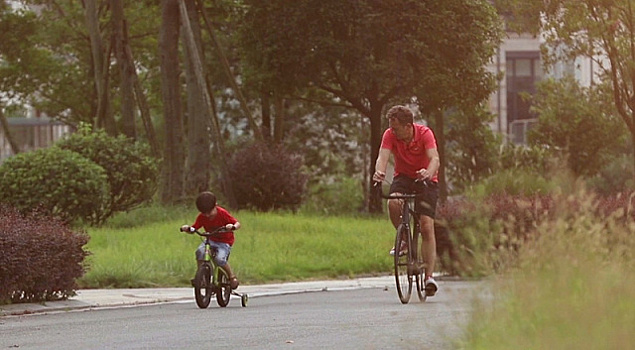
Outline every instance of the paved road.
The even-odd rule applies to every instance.
[[[402,306],[393,287],[291,294],[252,298],[247,308],[241,308],[239,299],[232,299],[228,308],[220,308],[214,304],[204,310],[198,309],[192,300],[132,307],[109,308],[86,311],[60,312],[0,318],[0,349],[50,349],[54,348],[77,349],[218,348],[227,346],[239,349],[309,349],[313,348],[364,349],[406,348],[431,349],[454,349],[469,316],[471,300],[483,285],[478,282],[445,282],[438,296],[420,304],[415,294],[410,304]]]

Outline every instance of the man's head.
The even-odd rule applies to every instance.
[[[409,108],[400,105],[396,105],[389,109],[386,116],[389,121],[389,126],[390,128],[398,139],[403,141],[407,141],[411,139],[413,130],[412,125],[414,122],[414,116],[412,112]]]
[[[196,200],[196,206],[199,211],[204,214],[208,214],[216,207],[217,197],[211,192],[207,191],[199,194]]]
[[[397,105],[390,108],[386,114],[386,118],[390,120],[395,119],[402,124],[409,124],[407,123],[414,124],[414,115],[412,111],[407,107],[401,105]]]

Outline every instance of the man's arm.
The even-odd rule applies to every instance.
[[[437,172],[440,166],[440,160],[437,148],[426,149],[426,154],[430,161],[428,167],[420,169],[417,173],[419,175],[420,179],[425,180],[433,178]]]
[[[379,182],[384,180],[386,175],[386,171],[391,152],[391,150],[386,148],[380,148],[378,157],[376,161],[375,172],[373,176],[373,180]]]

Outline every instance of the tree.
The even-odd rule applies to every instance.
[[[124,15],[124,8],[122,0],[110,0],[112,16],[113,38],[115,54],[119,68],[120,74],[121,104],[122,122],[122,132],[127,136],[136,140],[135,110],[134,89],[135,66],[132,57],[127,56],[129,55],[127,24]]]
[[[92,71],[94,75],[94,81],[97,98],[97,108],[95,121],[95,125],[99,127],[103,127],[109,134],[114,135],[118,134],[114,118],[111,111],[110,96],[109,89],[110,55],[111,49],[104,46],[99,25],[99,20],[96,0],[85,0],[85,6],[86,20],[91,47],[92,59]]]
[[[184,195],[184,175],[185,155],[183,143],[183,122],[180,92],[180,83],[179,79],[180,69],[178,51],[180,20],[179,0],[162,0],[162,21],[159,38],[159,53],[161,69],[161,85],[165,131],[163,187],[161,195],[163,203],[172,203],[177,201]]]
[[[611,87],[612,99],[618,114],[629,130],[632,146],[635,147],[635,76],[633,65],[635,58],[635,4],[630,0],[597,1],[593,0],[556,0],[547,2],[514,0],[498,0],[497,5],[502,11],[511,15],[512,23],[517,31],[526,31],[537,34],[541,33],[545,39],[543,57],[547,65],[560,61],[569,62],[579,57],[590,58],[599,72],[598,77],[603,81],[608,82]],[[635,149],[632,154],[635,167]],[[632,176],[635,181],[635,168],[634,167]]]
[[[491,59],[500,37],[498,16],[487,1],[432,0],[420,1],[391,0],[387,1],[363,1],[319,0],[290,3],[282,0],[265,1],[245,0],[246,10],[243,18],[242,37],[245,62],[245,79],[258,81],[276,96],[298,95],[302,92],[305,99],[317,99],[324,104],[337,104],[357,111],[370,121],[370,153],[369,172],[373,173],[382,133],[382,114],[387,105],[395,103],[407,103],[417,94],[425,105],[434,105],[438,111],[458,103],[455,98],[442,99],[440,104],[428,100],[428,95],[435,97],[446,94],[451,97],[471,95],[475,101],[484,83],[482,78],[475,84],[465,84],[475,79],[465,79],[464,75],[488,77],[488,73],[480,69]],[[369,211],[376,212],[381,210],[381,199],[376,195],[369,203]],[[478,89],[478,94],[472,93],[472,89]]]
[[[610,93],[605,92],[611,88],[605,84],[592,86],[588,88],[581,87],[571,75],[559,80],[550,79],[540,83],[532,102],[532,110],[538,115],[539,123],[529,133],[529,144],[538,146],[547,145],[552,149],[561,150],[565,153],[569,168],[574,175],[591,177],[598,174],[616,155],[620,154],[627,137],[626,131],[622,127],[621,122],[610,99]]]

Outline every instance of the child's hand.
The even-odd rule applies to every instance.
[[[235,225],[230,223],[231,224],[226,224],[225,228],[228,230],[230,230],[230,231],[235,229],[236,228]]]
[[[188,225],[185,225],[181,226],[180,230],[181,232],[192,233],[190,230],[190,226]]]

